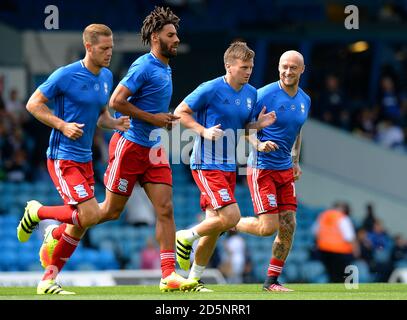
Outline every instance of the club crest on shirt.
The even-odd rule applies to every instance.
[[[296,107],[293,103],[290,107],[292,111],[293,109],[293,112],[296,108]]]
[[[220,189],[218,192],[223,202],[227,202],[231,200],[231,198],[229,194],[227,189]]]
[[[305,113],[305,107],[303,103],[301,103],[301,112],[304,113]]]
[[[100,87],[98,83],[95,83],[94,88],[95,91],[99,91]]]
[[[252,108],[252,99],[251,98],[247,98],[247,107],[250,111]]]
[[[73,187],[79,198],[84,198],[88,196],[88,194],[85,188],[82,184],[78,184],[80,185],[77,185]]]
[[[108,85],[105,81],[104,83],[104,91],[107,96],[108,93]]]
[[[128,180],[120,178],[119,177],[119,181],[118,190],[122,192],[127,192],[128,182]]]
[[[269,204],[271,207],[275,207],[277,206],[276,199],[275,195],[273,194],[269,194],[268,193],[267,198],[269,202]]]
[[[236,105],[240,105],[241,103],[240,99],[236,99],[235,102]]]

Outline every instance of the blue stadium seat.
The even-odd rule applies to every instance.
[[[372,277],[368,264],[363,260],[359,259],[353,262],[353,264],[358,268],[359,276],[359,282],[363,283],[367,283],[372,281]]]
[[[98,264],[102,270],[112,270],[119,269],[119,264],[113,252],[109,250],[100,250],[99,253],[99,259]]]
[[[299,281],[301,277],[300,274],[299,269],[295,263],[289,263],[287,260],[287,262],[284,266],[282,274],[285,278],[285,281],[288,282],[297,282]]]
[[[0,255],[0,270],[3,271],[18,271],[18,255],[16,251],[14,250],[2,250],[2,252]]]
[[[312,283],[324,283],[328,282],[328,278],[326,274],[324,265],[319,261],[315,260],[310,260],[301,265],[301,271],[302,278],[305,282]]]

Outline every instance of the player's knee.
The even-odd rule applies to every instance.
[[[238,223],[240,219],[240,214],[232,214],[234,215],[229,215],[221,220],[222,222],[222,227],[223,231],[226,231],[235,227]]]
[[[99,217],[100,219],[98,212],[82,211],[80,211],[79,214],[79,222],[82,228],[89,228],[95,225],[99,222]]]
[[[276,232],[278,228],[278,223],[277,225],[267,224],[262,224],[260,227],[259,234],[260,232],[260,236],[264,237],[271,236]]]
[[[157,219],[173,219],[173,205],[172,201],[167,201],[155,206],[157,214]]]

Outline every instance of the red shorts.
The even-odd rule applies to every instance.
[[[276,213],[287,210],[296,211],[297,205],[295,186],[292,168],[285,170],[277,170],[259,169],[248,167],[248,171],[247,179],[253,204],[254,210],[256,214],[269,213]]]
[[[234,193],[236,182],[236,172],[229,172],[217,170],[192,170],[193,177],[201,193],[200,202],[201,208],[204,212],[208,206],[216,210],[230,204],[235,203]]]
[[[104,176],[104,182],[107,189],[114,193],[126,196],[130,196],[137,180],[141,185],[148,183],[166,184],[172,186],[172,174],[165,151],[162,147],[158,148],[151,148],[142,146],[126,139],[116,132],[112,137],[109,144],[109,163]]]
[[[77,162],[70,160],[60,160],[48,159],[47,162],[48,171],[55,186],[65,204],[76,205],[94,197],[94,185],[95,185],[92,161],[84,163]]]

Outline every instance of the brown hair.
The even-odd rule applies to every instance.
[[[237,59],[239,59],[243,61],[247,61],[254,58],[255,54],[253,50],[249,48],[245,42],[238,41],[231,43],[231,44],[224,54],[224,63],[230,63]]]
[[[91,24],[86,27],[83,32],[83,41],[84,45],[87,42],[92,44],[97,44],[98,42],[98,37],[102,35],[103,36],[110,36],[113,34],[111,29],[107,26],[103,24]]]
[[[173,24],[176,29],[178,29],[180,19],[173,13],[169,7],[165,8],[156,6],[154,10],[147,16],[143,22],[143,25],[141,31],[142,40],[143,44],[150,44],[151,40],[151,34],[155,32],[159,32],[165,25],[169,24]]]

